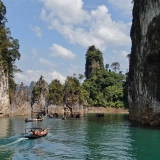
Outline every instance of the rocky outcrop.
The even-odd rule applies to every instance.
[[[73,115],[77,113],[81,114],[82,116],[84,112],[84,105],[82,105],[77,102],[77,103],[70,104],[66,104],[64,107],[64,112],[67,116],[67,114],[72,114],[70,115],[74,114]]]
[[[132,45],[130,58],[129,75],[129,91],[128,95],[129,101],[129,113],[130,119],[140,122],[143,124],[157,125],[160,124],[160,68],[160,27],[159,29],[160,23],[160,0],[134,0],[133,14],[133,18],[131,32]]]
[[[19,89],[19,90],[14,97],[13,101],[12,99],[11,110],[11,115],[31,115],[31,106],[30,102],[28,98],[28,94],[29,95],[27,90],[24,86],[23,83],[21,83]]]
[[[71,88],[70,90],[66,91],[65,90],[64,97],[64,114],[66,115],[70,115],[68,114],[75,115],[73,114],[78,113],[82,115],[84,112],[84,108],[86,108],[87,104],[87,103],[86,99],[85,102],[84,100],[82,104],[80,101],[80,89],[78,92],[78,90],[73,93],[72,92]]]
[[[44,80],[42,76],[41,76],[39,80],[40,81],[37,81],[33,87],[31,101],[32,109],[33,113],[41,112],[45,112],[46,110],[46,86],[47,88],[46,83]]]
[[[87,79],[91,78],[92,74],[95,69],[100,69],[104,68],[103,59],[102,53],[97,49],[96,49],[94,45],[92,46],[90,46],[87,51],[86,56],[85,72],[85,75]]]
[[[59,114],[63,115],[64,113],[64,106],[62,105],[54,105],[52,104],[48,106],[48,114],[51,115],[56,113]]]
[[[0,63],[0,117],[7,116],[11,115],[10,114],[10,108],[9,93],[8,79],[8,75],[5,73],[4,72],[3,67]]]
[[[66,105],[54,105],[52,104],[48,106],[48,115],[58,114],[59,115],[66,115],[71,116],[75,114],[78,114],[83,115],[85,111],[86,112],[87,111],[85,106],[85,109],[84,106],[77,103],[78,104]]]
[[[94,60],[96,59],[91,59],[93,60],[90,60],[90,65],[86,65],[86,70],[85,74],[86,72],[86,77],[89,78],[91,78],[93,72],[96,68],[100,68],[99,63],[99,61]]]
[[[36,100],[32,106],[32,110],[34,114],[35,113],[46,111],[46,103],[45,98],[42,93],[40,97],[37,101]]]

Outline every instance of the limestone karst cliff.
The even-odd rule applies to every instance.
[[[8,79],[8,75],[4,72],[3,67],[4,66],[0,65],[0,117],[7,116],[11,115],[10,114],[10,107],[9,98],[9,94],[8,90],[9,92]]]
[[[0,117],[9,117],[11,115],[30,115],[31,113],[30,95],[28,91],[23,84],[22,82],[18,88],[18,90],[12,98],[11,103],[10,104],[9,91],[8,77],[6,73],[4,73],[3,68],[4,67],[0,66]]]
[[[129,101],[129,113],[130,119],[140,122],[143,124],[157,125],[160,124],[160,85],[159,81],[160,77],[160,6],[160,0],[134,0],[133,13],[133,17],[131,31],[131,35],[132,45],[130,58],[129,75],[129,91],[128,95]]]
[[[11,113],[11,115],[31,115],[31,106],[29,96],[29,90],[27,90],[23,84],[24,83],[21,83],[17,92],[13,98],[11,105],[10,111]]]
[[[94,70],[98,68],[100,69],[104,68],[103,59],[102,53],[97,49],[96,49],[94,45],[93,45],[89,47],[86,54],[86,60],[85,71],[85,75],[87,79],[91,77]]]
[[[47,88],[46,90],[47,86],[45,85],[47,85],[44,79],[43,80],[43,76],[41,76],[39,80],[40,81],[37,81],[33,87],[31,101],[31,105],[33,113],[36,112],[34,113],[38,112],[42,112],[45,111],[46,107],[46,94]]]
[[[6,26],[7,18],[5,17],[6,13],[6,6],[2,3],[4,2],[0,1],[0,116],[9,116],[10,114],[10,108],[11,98],[14,94],[15,85],[16,85],[13,79],[14,77],[14,73],[20,71],[15,64],[15,61],[20,59],[21,53],[20,55],[19,48],[19,43],[18,39],[14,39],[11,35],[10,29]]]

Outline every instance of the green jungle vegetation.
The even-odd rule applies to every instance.
[[[32,94],[33,100],[40,96],[42,93],[46,95],[46,97],[48,104],[62,105],[64,104],[71,105],[76,103],[88,106],[93,106],[98,107],[102,106],[105,107],[124,108],[128,108],[128,101],[127,97],[128,91],[127,74],[123,75],[121,71],[117,72],[115,71],[120,70],[120,63],[116,62],[111,63],[112,72],[109,68],[109,64],[106,64],[104,68],[103,59],[102,53],[93,45],[88,48],[86,55],[86,68],[85,75],[81,74],[77,75],[73,73],[73,76],[67,76],[64,84],[61,84],[59,80],[55,79],[48,86],[42,75],[39,80],[35,85],[33,89]]]
[[[18,40],[13,38],[11,35],[10,29],[6,27],[7,18],[5,17],[6,13],[6,8],[1,0],[0,1],[0,67],[1,65],[6,75],[8,75],[9,89],[9,91],[10,103],[12,98],[13,97],[15,92],[16,84],[13,78],[14,78],[14,73],[17,72],[21,72],[21,70],[17,68],[16,64],[15,66],[15,62],[18,58],[19,61],[21,54],[20,56],[19,49],[19,42]]]
[[[88,47],[86,54],[86,60],[85,73],[77,75],[73,73],[73,76],[67,76],[65,83],[61,84],[59,80],[55,79],[49,84],[47,84],[42,75],[37,83],[33,86],[31,101],[31,106],[35,102],[40,98],[41,94],[46,97],[48,104],[54,104],[59,105],[64,104],[68,104],[68,105],[76,103],[82,104],[88,106],[95,106],[99,107],[99,106],[119,108],[125,107],[126,108],[128,107],[127,102],[128,102],[127,97],[128,91],[127,74],[124,75],[120,70],[120,64],[117,62],[112,62],[111,67],[107,63],[104,67],[103,61],[103,57],[102,52],[93,45]],[[9,79],[9,90],[10,100],[15,93],[16,84],[14,80],[14,73],[22,71],[15,66],[15,61],[20,59],[19,44],[18,40],[11,37],[11,33],[9,29],[4,25],[7,21],[5,16],[6,12],[6,8],[1,0],[0,1],[0,65],[2,65],[5,72]]]

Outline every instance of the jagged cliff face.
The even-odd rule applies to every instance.
[[[0,117],[9,117],[11,115],[30,115],[31,113],[31,105],[28,97],[28,93],[23,84],[20,85],[20,89],[19,90],[12,99],[12,103],[10,105],[9,92],[9,88],[8,77],[6,73],[5,74],[2,65],[0,65]]]
[[[129,79],[129,111],[130,119],[138,121],[143,124],[147,124],[156,125],[160,124],[160,6],[160,0],[134,0],[133,14],[133,18],[131,32],[132,45],[130,58]]]
[[[36,100],[32,106],[32,109],[33,113],[42,112],[46,110],[46,99],[44,94],[42,92],[40,96],[37,100]]]
[[[28,92],[25,88],[23,84],[24,83],[21,83],[19,89],[19,90],[15,95],[13,101],[12,99],[11,110],[11,115],[31,115],[31,106],[28,96]]]
[[[9,98],[9,94],[8,90],[9,92],[8,81],[8,77],[6,73],[5,74],[2,66],[1,64],[0,66],[0,117],[5,116],[9,116],[10,114],[10,107]]]
[[[31,102],[32,100],[31,104],[32,102],[32,109],[33,113],[36,112],[34,113],[38,112],[42,112],[46,110],[46,82],[44,81],[42,75],[39,80],[40,81],[37,81],[33,88]]]

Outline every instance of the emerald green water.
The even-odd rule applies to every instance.
[[[0,160],[19,160],[23,159],[28,160],[42,160],[40,159],[51,160],[53,159],[58,160],[77,160],[75,159],[84,160],[160,160],[160,127],[155,127],[143,126],[136,124],[134,124],[128,120],[128,115],[105,114],[105,117],[96,117],[95,114],[89,114],[84,116],[77,119],[75,118],[67,118],[66,120],[62,120],[61,117],[52,119],[46,116],[43,122],[31,122],[25,123],[24,120],[26,117],[21,117],[0,118]],[[23,133],[25,128],[32,127],[40,127],[45,128],[50,126],[49,134],[45,137],[31,140],[25,138],[20,135]]]

